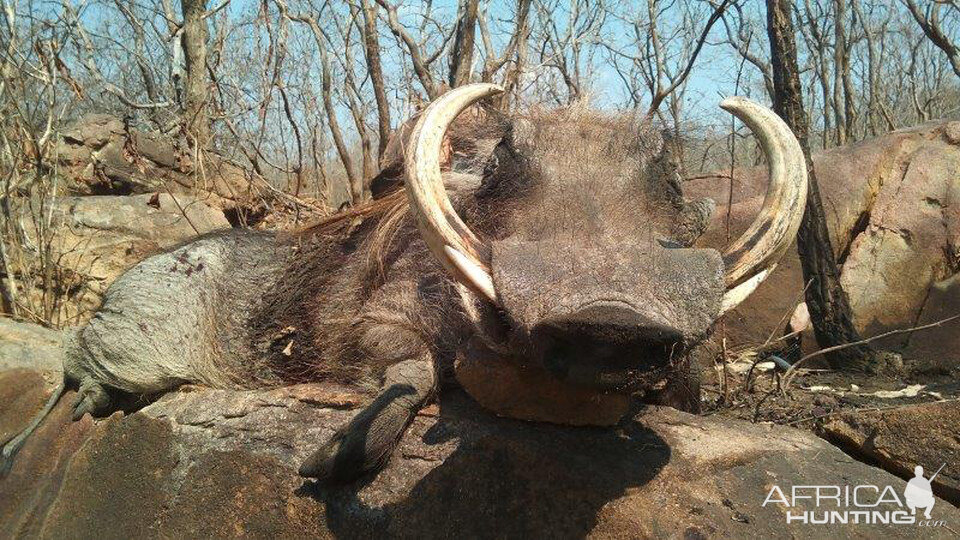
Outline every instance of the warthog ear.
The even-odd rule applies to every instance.
[[[440,170],[480,174],[495,147],[507,132],[509,124],[507,118],[499,111],[477,104],[462,113],[450,127],[441,145],[440,162]],[[373,198],[378,199],[401,188],[404,177],[404,150],[407,146],[414,126],[419,118],[419,114],[406,121],[392,133],[380,162],[380,172],[371,180],[370,187]]]

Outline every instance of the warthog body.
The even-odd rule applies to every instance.
[[[726,305],[741,299],[766,275],[783,241],[769,242],[771,228],[789,236],[796,229],[797,201],[792,201],[787,224],[767,221],[724,257],[714,250],[689,248],[706,224],[711,204],[683,199],[673,159],[658,132],[641,120],[572,109],[511,117],[484,110],[449,126],[459,110],[492,91],[489,85],[471,85],[464,96],[447,95],[425,112],[411,132],[402,130],[403,166],[385,168],[406,181],[369,204],[297,233],[273,234],[239,230],[207,236],[141,262],[112,284],[98,313],[69,339],[64,384],[78,387],[75,415],[110,413],[122,395],[157,395],[189,382],[218,387],[257,387],[327,379],[379,390],[375,400],[301,466],[302,475],[319,478],[350,478],[383,464],[413,416],[452,373],[453,359],[468,346],[489,356],[542,365],[552,376],[583,388],[631,393],[693,411],[699,406],[699,391],[688,359]],[[764,250],[763,261],[743,262],[742,256]],[[8,459],[22,441],[22,437],[3,450]],[[492,151],[482,151],[481,140],[491,141]],[[746,269],[731,278],[731,267]],[[441,179],[439,164],[450,167]]]

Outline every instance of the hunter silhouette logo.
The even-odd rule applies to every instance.
[[[904,491],[904,501],[915,516],[917,508],[924,508],[924,516],[927,520],[931,520],[931,511],[935,503],[935,498],[933,495],[931,483],[941,471],[945,465],[944,463],[928,480],[923,476],[924,470],[922,466],[917,465],[914,470],[915,477],[909,481]]]
[[[782,505],[786,524],[795,523],[813,525],[836,524],[882,524],[936,527],[946,526],[946,522],[933,520],[931,513],[936,501],[932,488],[932,482],[944,468],[944,463],[929,479],[925,477],[923,467],[918,465],[914,470],[914,477],[908,481],[901,498],[897,489],[889,485],[858,484],[854,485],[796,485],[783,488],[777,485],[772,486],[761,506],[765,507],[771,504]],[[923,518],[918,520],[917,509],[923,509]]]

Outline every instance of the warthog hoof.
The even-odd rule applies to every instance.
[[[86,379],[80,384],[73,407],[73,411],[72,416],[74,421],[81,419],[87,412],[94,416],[101,416],[113,411],[112,400],[102,385],[90,379]]]

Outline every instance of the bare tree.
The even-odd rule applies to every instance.
[[[763,78],[764,86],[768,96],[773,96],[774,92],[771,69],[768,61],[752,50],[752,45],[754,41],[754,30],[749,21],[744,15],[741,5],[735,4],[731,6],[736,14],[737,26],[735,34],[726,16],[721,18],[727,35],[727,41],[741,58],[755,67],[760,73]]]
[[[597,42],[609,14],[603,0],[572,0],[568,3],[557,0],[536,0],[537,14],[540,21],[534,37],[540,65],[549,70],[540,72],[536,82],[542,94],[558,104],[567,104],[575,102],[585,95],[585,74],[594,52],[591,44]],[[548,75],[553,75],[559,77],[562,93]],[[564,6],[566,10],[566,19],[562,24],[558,24],[559,18],[564,15]]]
[[[846,0],[834,0],[834,42],[833,46],[834,62],[833,102],[835,111],[837,139],[836,143],[840,145],[845,144],[852,135],[852,131],[855,120],[855,113],[853,105],[853,92],[849,62],[851,50],[848,42],[846,24],[847,20],[846,11]]]
[[[390,105],[387,99],[385,82],[380,54],[380,48],[377,24],[377,5],[371,0],[362,0],[363,20],[362,32],[367,69],[373,87],[377,109],[378,127],[378,156],[382,156],[387,144],[391,130]]]
[[[925,10],[921,9],[914,0],[903,0],[913,17],[920,26],[926,36],[946,55],[955,74],[960,78],[960,51],[945,33],[941,27],[940,20],[941,9],[947,2],[930,1]],[[954,3],[948,2],[954,9],[958,9]]]
[[[809,185],[806,210],[798,233],[797,242],[805,282],[810,283],[805,292],[807,303],[818,344],[823,348],[862,341],[852,322],[851,311],[847,297],[839,281],[839,272],[826,224],[826,220],[807,140],[808,122],[803,103],[803,94],[800,80],[792,17],[793,13],[792,0],[767,0],[768,29],[775,91],[774,108],[795,133],[805,154]],[[867,369],[875,366],[875,352],[865,344],[836,350],[825,357],[832,366],[838,369]]]
[[[479,0],[461,0],[459,4],[459,10],[452,50],[450,56],[450,67],[448,79],[448,83],[451,88],[457,87],[470,82],[472,71],[473,57],[475,46],[475,38],[478,16]]]
[[[508,108],[511,99],[518,91],[521,76],[527,61],[528,42],[530,33],[530,15],[532,0],[518,0],[514,28],[507,44],[499,55],[495,52],[488,19],[488,15],[485,11],[479,18],[479,24],[484,51],[484,61],[481,80],[485,82],[492,82],[495,76],[506,64],[510,63],[507,73],[503,77],[504,92],[499,100],[499,107]]]
[[[184,129],[188,137],[201,147],[206,146],[210,130],[207,108],[209,98],[207,72],[207,43],[208,35],[206,19],[206,0],[181,0],[181,7],[183,18],[181,40],[184,56],[186,74],[184,84]]]
[[[374,156],[371,136],[366,121],[369,114],[368,108],[354,75],[355,65],[351,36],[351,29],[358,24],[362,16],[358,7],[350,3],[350,10],[354,20],[336,24],[343,47],[343,54],[341,58],[344,76],[344,91],[346,95],[347,107],[354,121],[354,125],[360,140],[362,167],[362,179],[364,183],[376,174],[378,163]]]
[[[672,94],[684,83],[694,67],[697,58],[714,24],[722,17],[725,10],[730,4],[732,0],[724,0],[715,8],[705,24],[690,53],[680,64],[681,68],[676,71],[669,70],[666,64],[666,56],[658,29],[658,1],[650,0],[648,6],[649,26],[648,30],[649,48],[653,50],[655,74],[651,74],[648,83],[650,85],[651,97],[646,116],[651,116],[657,112],[663,100]]]
[[[283,15],[291,20],[305,24],[311,31],[315,45],[320,54],[322,99],[327,117],[327,123],[337,151],[349,183],[351,195],[354,203],[360,202],[363,198],[363,180],[362,173],[358,173],[354,168],[353,161],[337,117],[337,110],[333,102],[333,93],[332,70],[327,45],[327,38],[314,16],[301,13],[291,13],[283,0],[275,0]]]
[[[385,0],[375,0],[387,13],[387,23],[392,33],[404,46],[414,71],[428,98],[433,99],[439,96],[442,92],[441,86],[437,84],[434,76],[431,72],[431,66],[440,56],[449,38],[449,34],[441,46],[432,54],[425,53],[425,42],[416,40],[400,21],[396,7],[390,4]]]

